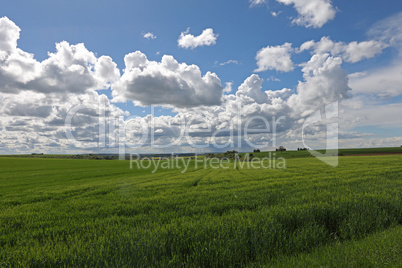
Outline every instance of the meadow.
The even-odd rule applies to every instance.
[[[385,154],[383,155],[396,154],[402,154],[402,147],[384,147],[380,148],[360,148],[340,149],[333,153],[341,156],[369,155],[378,155]],[[293,151],[275,152],[271,152],[278,157],[283,157],[287,159],[294,158],[314,157],[309,151],[305,150],[299,151]],[[261,152],[252,154],[256,157],[263,157],[267,155],[267,152]],[[327,151],[323,150],[318,150],[318,152],[323,154]],[[244,153],[240,155],[245,155]]]
[[[104,266],[157,267],[228,267],[315,266],[343,267],[347,264],[357,267],[402,266],[400,239],[402,235],[402,178],[402,155],[339,157],[339,167],[333,168],[312,157],[287,158],[286,169],[249,169],[245,166],[214,169],[196,165],[193,160],[185,174],[178,168],[152,170],[152,166],[148,169],[129,168],[129,161],[88,160],[0,157],[0,267]]]

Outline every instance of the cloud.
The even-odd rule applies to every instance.
[[[341,58],[337,57],[332,57],[327,54],[317,54],[312,56],[309,62],[305,63],[302,69],[304,81],[299,83],[297,87],[297,94],[290,96],[289,103],[295,112],[304,115],[309,114],[327,105],[336,101],[340,101],[349,97],[348,93],[352,90],[348,85],[348,78],[346,72],[341,68],[342,62]]]
[[[270,76],[267,80],[268,81],[279,82],[282,81],[278,78],[274,76]]]
[[[71,45],[64,41],[56,44],[56,53],[50,53],[48,58],[41,62],[36,61],[32,55],[17,48],[3,55],[0,59],[0,92],[17,93],[25,90],[29,90],[41,93],[61,93],[70,92],[79,94],[83,94],[88,90],[92,90],[108,88],[110,83],[115,80],[120,76],[117,66],[110,57],[104,56],[98,58],[91,52],[87,50],[83,44]]]
[[[193,141],[200,145],[204,145],[213,150],[213,143],[224,144],[229,142],[228,139],[231,133],[237,136],[242,134],[238,132],[238,127],[243,129],[246,125],[254,131],[249,138],[254,140],[262,133],[267,133],[267,127],[261,119],[263,117],[269,120],[274,116],[289,114],[289,108],[285,100],[291,95],[291,89],[286,89],[275,91],[262,91],[262,86],[263,80],[257,75],[253,74],[244,81],[239,87],[236,93],[223,96],[223,102],[221,106],[185,109],[175,109],[177,116],[165,117],[157,117],[153,118],[157,121],[155,128],[160,128],[164,129],[164,133],[170,133],[169,138],[177,138],[184,126],[182,122],[185,122],[189,128],[187,130]],[[282,130],[288,128],[293,119],[289,118],[286,122],[281,122],[278,127]],[[182,145],[189,145],[184,138]],[[240,137],[244,145],[247,145],[243,137]],[[165,140],[160,143],[167,142],[170,140]],[[214,131],[216,135],[212,138]],[[139,121],[141,119],[134,119]]]
[[[388,46],[384,44],[376,41],[365,41],[360,43],[356,42],[352,42],[347,45],[344,53],[343,58],[348,62],[354,63],[363,60],[361,59],[371,58],[377,55],[382,53],[382,50]]]
[[[82,44],[71,45],[64,41],[57,44],[55,52],[49,54],[48,58],[41,62],[36,61],[32,55],[13,46],[10,51],[2,51],[0,65],[0,99],[2,103],[0,110],[0,125],[5,127],[6,131],[1,131],[2,144],[14,152],[37,150],[52,151],[59,147],[62,152],[73,152],[97,145],[97,140],[104,139],[115,145],[119,143],[116,132],[99,134],[100,121],[115,120],[118,116],[126,114],[111,103],[107,96],[98,94],[97,89],[112,87],[113,101],[133,101],[135,105],[146,105],[155,104],[172,108],[174,116],[158,116],[148,115],[125,120],[129,142],[137,145],[144,129],[156,128],[155,141],[159,145],[167,144],[187,130],[195,143],[211,147],[214,142],[225,145],[228,141],[230,133],[238,134],[244,145],[245,137],[236,126],[253,128],[253,134],[248,136],[247,140],[260,144],[273,141],[267,135],[267,130],[262,117],[268,120],[283,115],[287,117],[277,124],[277,130],[280,135],[289,135],[297,132],[306,116],[320,108],[322,104],[346,98],[349,91],[346,73],[341,69],[342,59],[325,54],[314,55],[309,62],[303,65],[303,80],[297,87],[297,92],[287,88],[275,91],[263,89],[263,79],[254,74],[248,77],[238,88],[237,92],[232,93],[232,84],[227,82],[224,88],[217,75],[209,72],[203,75],[198,66],[179,63],[171,56],[163,56],[160,62],[148,60],[145,54],[138,51],[124,56],[125,66],[122,77],[111,57],[105,56],[97,57]],[[284,71],[293,69],[293,63],[290,59],[290,54],[293,50],[289,42],[281,46],[263,48],[257,55],[261,57],[259,67]],[[79,110],[72,119],[72,133],[79,141],[67,141],[64,125],[66,117],[71,109],[78,105],[84,105],[85,109]],[[189,141],[182,139],[177,144],[184,147],[189,146]],[[7,24],[5,31],[9,31],[13,25]],[[151,145],[147,141],[144,145],[145,150]],[[214,131],[218,131],[216,137],[210,137]],[[99,102],[105,111],[102,115]]]
[[[247,78],[239,87],[237,92],[236,93],[236,97],[237,97],[244,100],[248,98],[249,98],[253,101],[251,102],[262,103],[266,103],[268,100],[268,96],[264,93],[261,91],[262,87],[263,80],[257,75],[254,74]]]
[[[143,34],[143,37],[147,39],[156,39],[157,37],[157,36],[150,32]]]
[[[111,88],[114,101],[133,101],[135,105],[155,104],[172,108],[172,116],[148,115],[126,119],[126,132],[129,144],[137,144],[145,129],[155,129],[155,143],[161,145],[170,143],[186,130],[195,144],[207,146],[206,151],[216,150],[212,143],[222,144],[222,150],[228,150],[225,144],[237,146],[240,139],[244,148],[248,149],[246,141],[262,145],[269,143],[273,145],[272,129],[268,131],[262,118],[269,120],[285,116],[277,125],[277,140],[296,147],[303,146],[299,143],[301,127],[306,117],[331,102],[340,101],[342,105],[349,102],[358,108],[346,110],[350,114],[342,123],[349,119],[348,127],[368,125],[370,120],[376,126],[387,117],[384,126],[398,125],[400,119],[394,116],[401,109],[400,105],[375,105],[375,98],[402,94],[401,88],[402,80],[401,67],[397,60],[390,66],[362,71],[358,74],[348,76],[342,68],[343,61],[354,61],[376,55],[376,44],[387,42],[377,38],[377,43],[351,43],[333,42],[328,38],[318,42],[310,41],[302,45],[299,50],[311,50],[313,54],[310,60],[302,65],[303,78],[294,89],[269,90],[264,85],[264,81],[257,74],[252,74],[235,90],[232,83],[227,83],[223,86],[217,75],[209,72],[202,74],[198,66],[178,62],[171,56],[163,56],[161,61],[151,61],[139,51],[126,55],[123,76],[110,56],[98,56],[86,48],[84,44],[70,44],[64,41],[56,44],[56,49],[43,61],[37,61],[33,55],[18,48],[19,27],[3,18],[0,31],[0,130],[0,153],[33,152],[85,152],[85,148],[94,148],[100,138],[110,142],[107,148],[96,148],[90,150],[103,151],[117,151],[116,145],[120,143],[116,128],[109,133],[98,133],[103,122],[112,121],[127,113],[113,105],[106,95],[100,95],[98,89]],[[263,48],[257,54],[257,66],[263,70],[289,71],[295,67],[290,55],[295,51],[289,42],[283,45]],[[66,139],[65,120],[68,113],[76,105],[84,105],[86,109],[79,110],[72,119],[72,133],[80,141],[72,142]],[[373,104],[364,109],[365,103],[361,104],[350,98],[351,97],[373,95]],[[182,139],[175,145],[182,151],[192,150],[188,140]],[[342,137],[356,140],[356,133],[343,130]],[[246,138],[242,131],[246,125],[255,131]],[[373,137],[369,141],[376,145],[387,144],[393,142],[377,140]],[[140,150],[150,150],[149,139]],[[219,131],[215,137],[211,137],[214,131]],[[369,111],[375,110],[382,111],[377,114]],[[231,132],[235,139],[229,140]],[[100,102],[105,112],[101,113]],[[351,87],[356,94],[351,94]]]
[[[15,116],[22,117],[20,116],[35,118],[46,118],[51,115],[53,102],[47,102],[44,97],[32,92],[24,92],[24,94],[19,94],[15,96],[11,96],[3,95],[2,105],[4,106],[0,110],[2,115]]]
[[[382,98],[387,97],[394,97],[402,95],[402,63],[396,62],[388,66],[372,69],[360,74],[359,76],[354,75],[350,76],[350,85],[354,92],[374,95]]]
[[[227,82],[225,87],[223,91],[224,93],[228,93],[232,92],[232,88],[233,82]]]
[[[116,63],[114,63],[112,58],[108,56],[100,56],[102,57],[98,58],[95,64],[94,68],[95,74],[98,78],[99,81],[100,79],[101,84],[108,84],[117,80],[120,76],[120,72],[118,68]],[[105,88],[105,86],[102,87]]]
[[[402,12],[400,12],[395,15],[380,21],[373,25],[368,32],[369,36],[375,39],[379,39],[381,41],[389,44],[396,47],[399,51],[402,56]]]
[[[222,105],[215,108],[209,107],[201,111],[195,110],[175,110],[180,115],[193,116],[205,121],[211,122],[212,131],[219,130],[223,138],[231,133],[237,131],[236,125],[240,123],[242,130],[246,125],[254,129],[253,141],[269,137],[263,143],[272,142],[267,133],[266,125],[259,119],[263,118],[270,120],[275,117],[285,116],[277,126],[277,134],[287,136],[282,139],[287,140],[292,139],[297,136],[300,140],[301,135],[300,131],[305,118],[326,105],[336,101],[341,101],[349,97],[350,88],[348,86],[347,74],[341,69],[342,59],[331,57],[327,54],[325,55],[313,55],[310,61],[305,64],[302,70],[304,74],[304,81],[300,82],[297,88],[297,92],[293,92],[291,89],[285,88],[281,90],[263,90],[263,80],[258,75],[254,74],[247,78],[238,88],[237,93],[225,95]],[[203,142],[208,142],[206,138]]]
[[[297,92],[293,92],[291,89],[285,88],[281,90],[263,90],[263,80],[258,75],[254,74],[247,78],[238,88],[237,93],[225,95],[222,105],[215,108],[209,107],[202,111],[194,110],[176,110],[179,115],[193,116],[211,122],[212,130],[221,130],[222,137],[229,134],[232,131],[236,132],[236,124],[240,124],[243,128],[247,123],[249,127],[255,128],[255,134],[253,139],[267,137],[265,126],[259,118],[264,118],[268,120],[282,116],[285,116],[278,126],[278,135],[285,135],[290,136],[286,139],[293,135],[301,135],[300,130],[305,118],[326,105],[337,101],[341,102],[349,97],[350,88],[348,85],[347,75],[341,67],[342,61],[339,57],[335,58],[327,55],[313,55],[309,62],[305,64],[302,70],[304,79],[297,87]]]
[[[291,52],[293,51],[291,43],[286,43],[280,46],[268,46],[262,49],[257,53],[256,58],[258,67],[254,72],[260,72],[268,70],[274,70],[286,72],[292,71],[294,69],[294,65],[291,59]]]
[[[297,12],[298,12],[299,16],[292,21],[296,24],[307,27],[320,28],[330,20],[334,19],[336,12],[335,8],[332,5],[330,0],[275,0],[278,2],[287,5],[293,5]]]
[[[61,152],[77,152],[86,148],[97,147],[97,141],[102,138],[114,144],[119,143],[115,132],[106,134],[98,133],[102,120],[115,120],[119,116],[128,114],[110,103],[107,96],[98,94],[97,90],[111,88],[115,99],[133,100],[137,104],[142,105],[147,103],[195,109],[199,106],[207,107],[221,104],[223,91],[231,90],[230,83],[224,88],[216,74],[208,72],[203,75],[198,66],[179,63],[171,56],[164,56],[160,62],[148,61],[147,57],[140,52],[130,53],[125,58],[126,67],[121,77],[118,67],[109,56],[97,56],[82,44],[71,45],[65,41],[56,44],[56,50],[48,54],[48,58],[40,62],[34,59],[34,55],[26,52],[13,45],[20,35],[16,34],[14,40],[8,41],[7,37],[20,32],[12,22],[2,19],[2,28],[0,33],[2,45],[0,52],[0,119],[2,146],[12,153],[30,151],[34,149],[45,152],[57,149]],[[86,108],[78,111],[72,119],[72,134],[80,140],[71,142],[67,140],[64,124],[69,111],[78,106]],[[159,143],[169,139],[169,134],[180,132],[184,126],[159,116],[156,121],[176,124],[170,132],[161,127]],[[102,115],[101,109],[106,110]],[[97,148],[101,151],[108,149]]]
[[[27,83],[28,83],[38,78],[41,72],[41,67],[39,62],[34,59],[32,54],[27,53],[17,48],[12,51],[13,52],[4,53],[4,57],[0,57],[0,91],[7,92],[12,92],[16,93],[22,88],[27,87]],[[0,51],[0,55],[3,51]]]
[[[83,92],[88,89],[104,89],[109,87],[109,83],[112,82],[119,77],[119,71],[116,65],[110,57],[105,56],[98,58],[91,52],[87,50],[84,44],[71,45],[64,41],[56,45],[56,53],[50,53],[48,58],[41,63],[43,72],[40,78],[33,82],[33,86],[38,85],[35,89],[40,92],[50,92],[59,91],[66,92]]]
[[[370,138],[364,137],[362,137],[358,139],[348,140],[340,140],[340,146],[343,148],[367,148],[388,147],[396,147],[400,146],[401,143],[402,145],[402,137],[391,137],[393,138],[387,137],[389,138],[381,137],[374,137]]]
[[[159,116],[133,119],[136,127],[132,132],[141,135],[140,121],[145,119],[150,129],[150,122],[155,122],[154,129],[161,129],[157,141],[158,145],[167,145],[181,135],[182,131],[188,132],[192,141],[199,145],[205,146],[209,150],[216,150],[216,145],[229,146],[240,146],[239,141],[245,149],[250,143],[269,146],[273,146],[272,129],[267,129],[267,119],[272,128],[272,119],[284,116],[277,124],[276,134],[283,140],[287,140],[301,137],[300,130],[305,118],[325,105],[337,101],[341,101],[347,98],[350,90],[347,84],[347,74],[341,69],[342,59],[331,57],[327,55],[314,55],[303,67],[304,79],[297,87],[297,92],[287,88],[280,90],[263,90],[263,80],[256,74],[249,76],[238,88],[236,93],[224,95],[222,105],[207,107],[174,108],[175,116]],[[190,140],[182,139],[175,144],[184,148],[189,145]],[[242,131],[246,126],[254,131],[246,139]],[[231,135],[234,135],[234,140],[230,140]]]
[[[56,44],[56,51],[48,54],[48,58],[40,62],[35,59],[33,54],[28,53],[17,47],[20,29],[13,22],[6,18],[0,18],[0,99],[2,104],[0,108],[0,124],[2,128],[1,138],[6,146],[8,152],[14,153],[30,151],[36,149],[45,151],[52,150],[56,147],[65,152],[70,148],[75,148],[67,141],[64,126],[65,120],[69,110],[76,106],[85,105],[86,109],[80,111],[73,118],[72,122],[74,130],[82,139],[95,140],[99,138],[99,131],[100,105],[105,111],[104,116],[116,117],[125,113],[111,104],[105,95],[99,95],[96,90],[110,87],[110,83],[118,79],[121,75],[116,65],[109,56],[96,57],[94,53],[87,50],[83,44],[71,45],[64,41]]]
[[[271,14],[274,18],[275,17],[279,16],[282,12],[283,11],[276,12],[272,11]]]
[[[320,41],[316,42],[312,40],[304,43],[299,48],[298,53],[307,50],[311,50],[315,53],[330,53],[334,56],[341,56],[343,60],[347,62],[354,63],[358,62],[364,59],[368,59],[382,53],[383,49],[387,48],[389,46],[387,44],[380,41],[370,40],[371,41],[356,42],[356,41],[348,43],[340,42],[335,42],[330,39],[330,37],[322,37]]]
[[[8,142],[7,149],[13,153],[30,151],[34,148],[46,152],[54,152],[54,149],[64,152],[84,147],[89,145],[93,147],[98,145],[98,141],[101,135],[99,132],[99,125],[102,120],[106,120],[117,117],[125,113],[109,103],[108,98],[104,95],[99,95],[94,91],[90,91],[85,94],[77,95],[67,93],[62,95],[60,94],[46,94],[29,91],[23,91],[17,94],[0,93],[0,99],[2,99],[2,106],[0,109],[0,125],[6,126],[2,132],[3,141]],[[79,140],[85,140],[88,142],[82,143],[67,140],[65,128],[66,117],[71,109],[81,106],[86,108],[78,111],[73,117],[71,123],[71,129],[75,137]],[[104,116],[98,111],[103,107],[105,110]],[[13,141],[15,138],[18,142]]]
[[[179,63],[171,56],[163,56],[161,62],[149,61],[144,53],[138,51],[125,56],[125,63],[126,67],[121,79],[112,85],[113,95],[115,101],[121,101],[132,100],[135,104],[145,106],[153,104],[164,105],[178,107],[187,107],[219,105],[221,102],[223,87],[220,80],[216,74],[208,72],[203,76],[198,66],[184,63]]]
[[[265,5],[269,2],[266,0],[249,0],[250,4],[250,7],[253,7],[261,5]]]
[[[360,129],[364,128],[373,133],[370,137],[362,137],[352,140],[341,141],[342,146],[365,147],[374,147],[397,146],[401,144],[402,137],[394,137],[390,138],[389,135],[395,135],[399,131],[397,126],[402,125],[401,118],[395,115],[399,115],[402,108],[400,103],[398,103],[398,99],[402,94],[402,66],[400,58],[402,50],[402,12],[376,23],[373,26],[368,32],[369,37],[378,42],[389,45],[399,51],[399,55],[395,57],[388,63],[368,69],[363,69],[349,75],[349,84],[352,89],[353,97],[344,103],[345,111],[342,116],[344,121],[341,123],[350,129],[357,127]]]
[[[345,106],[345,111],[342,119],[352,122],[352,126],[354,127],[371,126],[377,128],[391,128],[396,126],[399,127],[402,125],[402,118],[394,115],[399,114],[402,109],[402,104],[400,103],[385,104],[381,103],[376,103],[372,101],[368,101],[366,98],[364,105],[356,107]]]
[[[17,45],[17,41],[19,38],[21,29],[12,21],[6,17],[2,17],[1,19],[0,17],[0,51],[4,51],[7,52],[16,49]]]
[[[367,75],[367,72],[358,72],[350,74],[348,76],[349,79],[355,79],[363,77]]]
[[[218,37],[218,34],[214,34],[214,33],[212,28],[208,28],[204,30],[203,31],[200,36],[195,36],[191,34],[189,34],[189,28],[184,32],[182,32],[178,40],[178,46],[187,49],[189,48],[193,49],[200,46],[208,46],[215,45]]]
[[[228,60],[228,61],[220,63],[218,64],[221,66],[223,66],[229,64],[236,64],[236,65],[240,63],[236,60]]]
[[[364,70],[356,74],[350,75],[350,84],[354,92],[361,94],[367,94],[376,98],[390,98],[402,95],[402,66],[401,62],[402,50],[402,12],[375,23],[368,32],[368,33],[371,38],[379,40],[378,43],[385,43],[399,51],[399,57],[395,57],[391,62],[384,66],[380,66],[368,70]]]

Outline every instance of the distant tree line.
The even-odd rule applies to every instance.
[[[298,151],[310,150],[308,148],[297,148]]]
[[[217,154],[211,153],[207,154],[206,158],[213,158],[224,159],[228,159],[233,160],[239,158],[239,156],[238,151],[234,150],[232,151],[228,151],[224,153],[215,153]]]
[[[281,151],[279,152],[286,151],[286,148],[283,146],[278,146],[280,147],[275,150],[277,151]]]

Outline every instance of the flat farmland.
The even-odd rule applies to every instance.
[[[331,167],[313,157],[287,159],[285,169],[248,168],[230,163],[227,168],[205,168],[191,159],[186,170],[173,165],[169,168],[155,167],[151,161],[146,169],[128,161],[86,160],[0,157],[0,266],[48,267],[63,266],[210,267],[296,266],[321,265],[339,267],[350,262],[347,258],[355,259],[356,265],[397,266],[401,264],[401,248],[397,243],[402,237],[402,155],[339,157],[339,167]],[[375,251],[379,257],[372,257]],[[351,257],[345,253],[356,254]]]

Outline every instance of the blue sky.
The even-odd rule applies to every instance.
[[[38,60],[46,59],[48,51],[55,51],[54,43],[66,40],[71,44],[84,43],[89,50],[101,55],[110,55],[122,70],[124,67],[123,56],[139,49],[152,60],[160,60],[163,54],[173,55],[180,62],[196,64],[205,72],[209,70],[216,72],[223,81],[234,81],[238,86],[256,69],[255,55],[258,50],[268,45],[280,45],[286,42],[292,42],[296,47],[309,40],[318,40],[323,36],[328,36],[337,41],[367,41],[367,30],[376,22],[402,10],[402,4],[398,1],[384,1],[380,4],[376,1],[334,1],[333,4],[338,10],[336,18],[318,29],[307,28],[293,25],[288,18],[297,16],[297,12],[291,7],[271,1],[266,5],[249,8],[249,1],[159,1],[152,0],[148,1],[25,1],[5,1],[0,12],[15,22],[22,30],[19,47],[35,55]],[[194,35],[198,35],[206,28],[213,28],[219,35],[219,40],[215,46],[187,50],[177,47],[177,37],[189,27]],[[234,66],[216,67],[215,61],[221,63],[230,60],[236,60],[241,64]],[[158,36],[153,40],[143,39],[142,33],[151,32]],[[266,77],[284,75],[275,71],[269,71],[261,75]],[[379,59],[373,59],[371,63],[363,61],[364,69],[375,63]],[[285,78],[296,79],[300,78],[296,72]],[[270,12],[281,12],[278,17],[273,17]],[[273,87],[289,86],[275,83]],[[301,58],[307,60],[306,56]]]
[[[21,29],[17,49],[33,54],[37,63],[45,66],[44,61],[49,59],[49,52],[56,54],[55,44],[66,40],[70,46],[80,43],[98,59],[102,56],[108,56],[115,64],[120,74],[111,81],[105,81],[106,85],[82,86],[88,99],[94,99],[105,93],[112,108],[128,117],[134,114],[146,117],[151,109],[149,98],[155,98],[157,121],[161,123],[160,130],[171,133],[162,126],[164,121],[170,126],[174,116],[195,114],[219,108],[227,112],[228,99],[222,99],[218,104],[213,101],[219,99],[219,95],[234,96],[242,84],[254,74],[264,81],[260,89],[243,89],[245,95],[256,90],[263,93],[267,91],[278,92],[286,88],[291,91],[275,95],[282,103],[280,109],[273,99],[254,99],[255,103],[272,105],[267,108],[259,107],[254,115],[268,117],[286,115],[290,120],[283,127],[281,142],[295,148],[301,146],[300,139],[292,135],[299,130],[301,122],[315,109],[311,107],[288,107],[304,101],[315,92],[324,99],[317,101],[323,105],[333,101],[339,101],[344,115],[340,115],[340,132],[353,133],[357,138],[341,141],[342,147],[389,146],[401,141],[398,127],[393,131],[388,128],[401,122],[394,118],[387,120],[374,119],[367,115],[369,109],[381,109],[388,118],[400,108],[402,90],[398,78],[389,82],[386,89],[381,88],[365,90],[365,84],[376,84],[366,76],[375,77],[379,73],[377,82],[384,81],[384,73],[392,73],[397,67],[401,49],[400,29],[396,27],[402,7],[402,3],[396,0],[384,1],[275,0],[257,1],[255,5],[250,1],[160,1],[141,1],[3,1],[0,16],[5,17]],[[140,88],[132,83],[140,84],[140,80],[124,80],[125,56],[138,50],[146,56],[149,62],[161,63],[163,55],[170,55],[179,63],[198,66],[202,77],[209,72],[214,73],[221,85],[182,102],[176,101],[184,92],[166,94],[166,90],[174,90],[174,86],[164,89],[163,79],[169,80],[170,76],[162,73],[159,84],[147,78],[146,82],[157,88],[147,95],[145,86]],[[9,125],[22,125],[36,115],[29,115],[28,111],[10,112],[11,107],[17,106],[11,102],[17,95],[42,94],[47,91],[46,96],[35,95],[30,98],[39,98],[36,103],[52,102],[53,112],[38,116],[45,121],[38,123],[43,129],[35,132],[38,126],[26,125],[17,129],[26,133],[34,131],[35,137],[27,137],[31,142],[24,147],[12,146],[12,138],[2,146],[4,152],[18,152],[26,150],[36,150],[70,152],[81,148],[78,144],[72,145],[62,141],[61,129],[51,129],[55,134],[44,139],[43,130],[50,118],[62,118],[56,112],[58,103],[71,97],[71,93],[66,85],[69,97],[49,94],[63,89],[45,89],[44,85],[36,82],[23,89],[1,90],[3,99],[9,100],[1,112],[3,131]],[[199,36],[205,29],[212,29],[215,40],[210,44],[187,48],[179,46],[178,40],[181,34]],[[306,80],[306,71],[302,70],[309,61],[313,72],[322,68],[312,61],[313,56],[325,54],[329,66],[331,61],[337,66],[318,77],[316,73]],[[346,84],[336,85],[328,79],[332,86],[326,93],[322,89],[310,87],[317,80],[331,78],[332,73],[342,80],[338,66],[345,74]],[[327,37],[331,42],[332,49],[315,50],[322,37]],[[257,53],[265,48],[266,54],[260,59],[270,66],[258,66]],[[272,48],[284,49],[289,42],[288,50],[285,55],[271,54]],[[2,77],[6,89],[15,87],[6,77],[9,73],[4,72]],[[313,39],[316,44],[301,52],[301,45]],[[306,15],[302,13],[311,3],[319,6]],[[350,46],[351,42],[370,42],[363,48]],[[183,82],[192,83],[180,73],[172,75]],[[287,59],[292,66],[285,70],[279,65]],[[374,31],[378,28],[388,29],[387,35]],[[55,146],[50,149],[45,146],[51,139]],[[156,38],[143,38],[146,33],[152,33]],[[231,82],[232,92],[223,89]],[[222,124],[211,119],[216,129]],[[327,97],[332,95],[342,95],[341,99]],[[8,127],[8,135],[12,136],[13,127]],[[180,90],[203,90],[189,87]],[[279,62],[273,63],[271,58],[276,56]],[[319,18],[319,22],[311,20],[311,16]],[[386,141],[391,135],[396,141]],[[223,116],[217,112],[212,118]],[[32,81],[40,76],[39,70]],[[250,105],[249,99],[241,104]],[[171,95],[172,100],[163,101]],[[121,100],[112,99],[119,95]],[[394,32],[398,38],[391,38]],[[173,134],[179,131],[170,129]],[[24,110],[22,101],[20,110]]]

